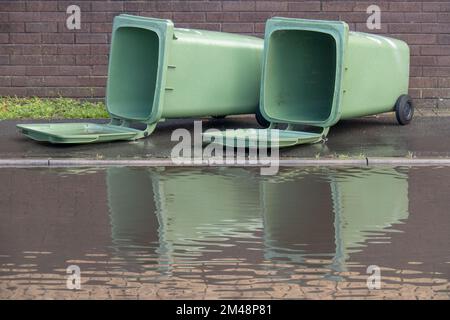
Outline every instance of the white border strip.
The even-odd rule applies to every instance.
[[[95,159],[47,159],[43,158],[29,159],[22,159],[0,159],[0,167],[109,167],[132,166],[163,167],[203,167],[210,166],[223,167],[227,166],[232,167],[267,167],[267,162],[260,162],[256,164],[211,164],[206,160],[191,161],[181,165],[173,163],[171,159]],[[370,158],[354,159],[279,159],[279,167],[325,166],[378,166],[382,165],[393,166],[450,166],[450,158],[407,158],[371,157]]]

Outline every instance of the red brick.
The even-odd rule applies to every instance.
[[[4,88],[0,88],[0,96],[16,96],[21,97],[26,96],[26,88],[14,87],[8,87]]]
[[[421,31],[421,24],[413,23],[391,23],[388,28],[390,33],[420,33]]]
[[[112,23],[91,23],[90,26],[90,31],[94,33],[111,33],[112,31]]]
[[[57,66],[27,66],[26,69],[25,74],[28,76],[36,76],[38,75],[43,76],[56,75],[59,73],[58,68]]]
[[[90,53],[93,54],[98,54],[96,55],[103,54],[109,54],[110,48],[111,47],[107,44],[91,44],[90,47]]]
[[[389,5],[389,9],[390,11],[407,12],[418,12],[422,11],[422,3],[420,2],[391,2]]]
[[[0,44],[2,44],[9,43],[10,39],[10,35],[8,34],[1,34],[0,32]]]
[[[34,43],[36,44],[41,42],[41,35],[39,34],[18,33],[17,33],[11,33],[10,35],[10,39],[11,43],[22,43],[24,44],[31,43],[29,44]]]
[[[8,23],[0,23],[0,33],[18,32],[17,33],[25,32],[25,27],[24,23],[12,23],[6,22]]]
[[[176,22],[201,22],[206,21],[206,17],[205,13],[199,12],[176,12],[174,13],[173,14],[173,20]]]
[[[40,13],[34,12],[10,12],[9,15],[9,22],[22,22],[20,23],[27,22],[39,22],[41,18]]]
[[[72,55],[43,55],[42,58],[43,65],[73,65],[75,62],[75,57]]]
[[[62,75],[78,75],[80,76],[85,75],[89,75],[90,73],[91,68],[87,66],[60,66],[59,69],[59,74]]]
[[[427,23],[433,22],[437,22],[437,14],[435,13],[406,13],[404,14],[405,18],[405,22],[429,22]]]
[[[129,12],[153,11],[156,11],[157,6],[155,1],[128,1],[124,2],[124,11]]]
[[[271,13],[272,12],[241,12],[240,15],[240,19],[238,19],[242,22],[264,22],[275,14]]]
[[[211,22],[238,22],[240,18],[240,16],[239,12],[208,12],[206,17],[206,21]]]
[[[256,7],[255,2],[256,1],[224,1],[223,3],[222,1],[223,10],[226,11],[254,11]]]
[[[437,87],[438,82],[438,78],[422,77],[411,77],[410,80],[410,87],[413,88],[432,88]]]
[[[100,76],[104,76],[107,75],[108,67],[109,66],[103,65],[95,65],[93,66],[92,67],[92,75]]]
[[[41,65],[42,63],[42,55],[12,55],[10,61],[11,59],[11,65]]]
[[[188,11],[197,12],[216,11],[220,11],[222,7],[220,1],[215,1],[211,2],[207,1],[173,1],[172,4],[172,8],[171,10],[175,12],[181,12]]]
[[[84,16],[88,11],[91,11],[91,1],[57,1],[58,5],[58,11],[66,12],[67,8],[72,5],[77,5]]]
[[[82,43],[80,44],[87,43],[95,43],[97,44],[106,43],[108,42],[108,38],[106,34],[76,34],[76,43]]]
[[[25,66],[4,66],[0,65],[0,74],[3,75],[25,75]]]
[[[436,56],[437,65],[444,66],[450,66],[450,56],[438,56],[437,58]]]
[[[27,1],[26,6],[27,11],[57,11],[57,1]]]
[[[120,12],[124,10],[123,5],[123,1],[93,1],[91,4],[93,12],[98,11],[102,12],[107,11]]]
[[[0,54],[6,54],[11,55],[18,54],[22,54],[23,50],[22,49],[24,45],[10,44],[0,45]]]
[[[77,78],[79,78],[79,82],[84,86],[95,87],[102,87],[106,86],[107,78],[106,76],[89,76],[85,77],[84,76],[80,77]]]
[[[445,11],[449,12],[450,10],[450,3],[446,2],[423,2],[422,6],[424,12],[445,12]]]
[[[436,60],[434,56],[415,56],[411,57],[410,63],[414,66],[419,65],[425,66],[423,65],[434,65],[436,64]]]
[[[450,89],[448,88],[425,88],[423,89],[422,90],[422,97],[425,98],[450,98]]]
[[[423,67],[423,75],[426,76],[449,77],[450,77],[450,67]]]
[[[356,1],[353,7],[353,11],[360,11],[367,12],[368,7],[372,5],[377,5],[383,13],[389,11],[389,2],[387,1],[380,2],[378,1]]]
[[[83,54],[87,55],[90,54],[91,46],[88,44],[62,44],[58,46],[58,52],[56,53],[63,55],[69,54],[70,55],[76,55]]]
[[[187,28],[198,29],[214,31],[220,31],[221,29],[221,25],[217,23],[218,24],[212,23],[180,23],[177,25],[181,28]]]
[[[410,77],[421,77],[423,74],[422,70],[422,66],[410,66]]]
[[[437,55],[435,56],[444,55],[450,55],[450,45],[445,46],[441,45],[435,45],[431,46],[422,46],[421,49],[421,54],[424,55]]]
[[[438,43],[440,44],[449,45],[450,43],[450,34],[439,34],[438,37]]]
[[[421,32],[424,33],[450,33],[450,23],[446,24],[442,23],[420,23],[422,24],[417,24],[421,26]]]
[[[271,12],[276,11],[286,11],[288,10],[288,6],[287,2],[283,1],[257,1],[256,4],[256,11],[269,11]]]
[[[409,44],[433,44],[437,42],[437,36],[433,34],[393,34],[392,36],[396,38],[401,39],[408,43]]]
[[[288,10],[291,11],[301,11],[299,12],[320,11],[321,9],[321,5],[320,1],[307,1],[305,2],[292,2],[288,3]]]
[[[0,65],[5,65],[9,64],[9,55],[0,55]]]
[[[325,11],[331,11],[335,12],[344,11],[353,11],[354,5],[355,7],[355,2],[353,1],[330,1],[324,2],[326,1],[322,2],[322,9]]]
[[[222,26],[222,31],[226,32],[239,33],[252,33],[254,30],[254,25],[251,23],[223,23]]]
[[[11,77],[7,76],[0,76],[0,87],[7,87],[11,86]]]
[[[4,12],[15,11],[19,12],[21,11],[25,11],[25,1],[0,1],[0,12]]]
[[[39,21],[46,22],[65,22],[68,16],[65,11],[61,12],[41,12],[39,13],[40,17]],[[82,17],[82,21],[83,23],[83,19]]]
[[[108,64],[108,56],[106,55],[79,55],[77,56],[76,57],[76,65],[104,65]]]
[[[48,33],[57,32],[57,24],[53,22],[44,23],[40,22],[41,23],[26,23],[26,32],[35,33],[33,32],[40,33]]]
[[[74,43],[75,35],[71,33],[66,33],[68,34],[62,33],[49,33],[47,34],[42,34],[42,43],[59,44],[67,44]]]
[[[450,77],[445,77],[447,78],[438,78],[438,83],[439,87],[444,88],[450,88]]]

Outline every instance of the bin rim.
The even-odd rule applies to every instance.
[[[150,124],[158,122],[161,118],[163,110],[164,101],[164,95],[166,88],[166,76],[168,65],[168,60],[170,47],[169,42],[174,37],[174,25],[172,21],[168,19],[163,19],[144,17],[125,14],[120,14],[114,18],[108,68],[108,73],[106,89],[106,108],[111,118],[115,119],[128,120]],[[145,29],[156,33],[159,42],[158,53],[158,65],[155,89],[153,100],[148,106],[150,110],[147,117],[132,118],[122,114],[117,113],[112,113],[110,109],[109,96],[110,90],[110,77],[114,52],[113,51],[113,40],[118,29],[127,27]]]
[[[261,80],[260,111],[263,117],[271,123],[282,123],[308,125],[322,127],[329,127],[338,122],[341,112],[340,108],[342,99],[343,91],[342,85],[345,66],[345,53],[348,40],[349,28],[347,23],[343,21],[316,20],[292,18],[274,17],[266,21],[263,58]],[[336,63],[335,88],[333,98],[333,102],[330,113],[327,119],[323,121],[293,121],[289,119],[273,118],[268,115],[265,111],[265,80],[267,68],[267,61],[270,44],[270,38],[273,33],[281,30],[299,30],[320,32],[328,34],[333,37],[336,42]]]

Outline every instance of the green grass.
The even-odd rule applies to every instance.
[[[59,119],[94,118],[108,118],[109,116],[106,110],[105,104],[101,102],[96,103],[66,98],[60,98],[46,99],[34,97],[30,98],[6,97],[0,97],[0,120],[13,119]]]

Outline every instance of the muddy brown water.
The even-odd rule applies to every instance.
[[[90,298],[139,299],[197,298],[221,299],[258,298],[340,299],[355,298],[444,299],[450,298],[450,168],[424,167],[400,168],[317,168],[283,169],[275,177],[261,177],[257,168],[142,168],[0,169],[0,299]],[[81,289],[73,290],[67,289],[67,268],[72,264],[81,269]],[[368,288],[374,280],[368,266],[380,268],[379,289]]]

